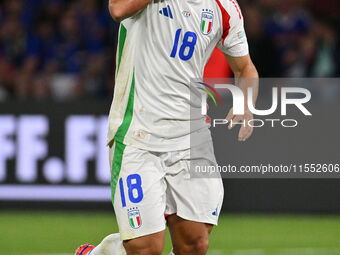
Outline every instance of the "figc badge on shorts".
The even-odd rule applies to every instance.
[[[139,209],[137,207],[133,207],[133,208],[128,209],[128,217],[130,225],[132,228],[137,229],[142,225],[140,213]]]
[[[213,11],[208,9],[204,9],[202,10],[201,21],[201,31],[203,35],[209,35],[212,30],[213,24],[214,14],[213,16]]]

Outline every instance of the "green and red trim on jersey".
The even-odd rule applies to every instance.
[[[124,25],[121,24],[120,27],[118,43],[118,56],[117,60],[116,75],[118,74],[121,62],[121,60],[125,43],[127,34],[127,30]]]
[[[222,36],[223,42],[223,44],[225,40],[229,34],[230,28],[230,16],[223,6],[219,0],[216,0],[216,2],[218,5],[220,9],[222,14],[223,26],[223,32]]]
[[[132,120],[134,100],[135,73],[133,72],[129,96],[124,116],[122,123],[118,129],[115,135],[114,140],[115,141],[114,156],[112,163],[111,176],[111,195],[112,203],[114,203],[115,192],[122,164],[123,154],[126,147],[123,143],[127,132],[130,126]],[[127,35],[127,30],[121,23],[120,27],[119,38],[118,52],[117,65],[117,74],[118,74],[121,62],[125,44]]]
[[[232,2],[236,9],[239,15],[239,19],[242,19],[242,13],[238,3],[236,0],[230,0],[228,1]]]
[[[133,73],[131,86],[127,105],[123,121],[118,129],[114,138],[115,142],[114,157],[112,162],[111,181],[111,196],[112,202],[114,205],[114,198],[117,184],[121,169],[124,151],[126,147],[124,140],[131,123],[133,114],[134,96],[135,78],[135,74]]]

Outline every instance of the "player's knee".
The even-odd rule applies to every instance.
[[[161,239],[147,239],[143,238],[145,239],[137,239],[125,242],[124,243],[124,247],[126,251],[127,255],[162,255],[163,250],[164,246],[164,241]]]
[[[209,238],[206,236],[199,236],[199,237],[189,240],[179,246],[176,250],[175,255],[182,255],[191,254],[200,255],[204,255],[207,253],[209,246]]]
[[[207,253],[209,246],[209,238],[204,236],[204,237],[197,238],[193,244],[193,246],[194,254],[201,255],[205,255]]]
[[[144,253],[141,254],[144,255],[162,255],[164,246],[161,242],[157,242],[159,243],[155,243],[150,246],[152,247],[148,247],[147,251]]]
[[[127,255],[162,255],[163,249],[164,248],[157,247],[157,245],[150,247],[137,248],[133,249],[126,249]]]

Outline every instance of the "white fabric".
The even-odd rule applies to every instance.
[[[222,204],[224,192],[221,178],[203,178],[192,174],[193,165],[216,166],[212,143],[189,149],[180,151],[160,153],[156,153],[143,150],[130,146],[126,146],[123,156],[122,166],[119,177],[122,182],[122,186],[118,184],[115,191],[114,203],[114,207],[122,240],[127,240],[163,231],[166,226],[164,214],[170,215],[175,213],[180,217],[187,220],[217,225],[218,217]],[[135,187],[129,188],[128,177],[140,175],[140,180],[142,191],[138,193]],[[133,210],[137,211],[141,223],[140,226],[132,226],[130,221],[129,212]],[[139,202],[132,202],[130,198],[129,192],[132,192],[134,198],[143,197]],[[129,185],[137,183],[134,179]],[[124,189],[121,194],[121,186]]]
[[[126,252],[124,246],[123,248],[123,243],[121,239],[120,234],[112,234],[108,236],[96,247],[96,248],[91,251],[89,255],[126,255]]]
[[[124,117],[134,73],[135,77],[134,104],[132,122],[122,143],[146,150],[165,152],[169,151],[182,150],[211,140],[210,133],[204,118],[201,114],[201,97],[202,91],[190,85],[191,79],[202,78],[204,68],[214,49],[217,45],[223,52],[232,56],[244,56],[248,54],[248,45],[243,26],[243,20],[235,0],[219,0],[222,7],[218,6],[218,0],[158,0],[151,3],[143,10],[134,16],[123,21],[121,31],[127,28],[127,34],[121,57],[117,56],[117,64],[120,60],[119,70],[116,76],[115,91],[109,119],[109,142],[112,141]],[[207,11],[212,19],[212,28],[210,32],[206,25],[202,30],[204,16]],[[227,38],[222,38],[225,29],[223,25],[226,21],[230,27]],[[194,49],[191,57],[190,48]],[[121,40],[119,48],[124,44]],[[196,44],[192,43],[196,37]],[[195,45],[190,47],[190,43]],[[227,16],[222,14],[226,12]]]

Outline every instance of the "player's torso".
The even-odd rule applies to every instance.
[[[121,109],[120,115],[122,115],[121,105],[125,103],[127,99],[120,100],[119,95],[126,92],[132,81],[131,77],[132,73],[134,77],[133,92],[134,96],[132,120],[124,142],[132,144],[138,143],[147,145],[147,147],[138,145],[142,148],[154,149],[159,150],[162,144],[166,144],[165,150],[170,150],[171,146],[175,149],[187,148],[188,145],[182,146],[183,138],[189,142],[189,134],[198,130],[206,129],[205,133],[210,137],[203,118],[200,114],[200,100],[197,104],[197,117],[193,118],[191,109],[193,109],[190,84],[191,79],[202,77],[205,65],[223,33],[221,13],[215,0],[165,0],[153,2],[133,17],[126,20],[121,24],[127,32],[121,63],[116,80],[115,96],[111,113],[111,122],[118,118],[117,109]]]
[[[136,91],[143,101],[143,108],[148,110],[159,109],[152,116],[160,115],[167,119],[188,118],[190,92],[189,88],[191,79],[202,78],[204,68],[223,32],[221,13],[215,0],[155,0],[143,10],[122,24],[127,27],[128,34],[127,41],[133,45],[133,59],[132,63],[136,79]],[[188,116],[180,116],[181,112]]]
[[[204,67],[214,48],[222,34],[221,15],[215,0],[165,0],[161,1],[155,1],[144,10],[135,16],[135,20],[134,25],[138,24],[138,28],[135,35],[138,42],[135,61],[135,65],[147,65],[156,72],[161,74],[168,73],[174,77],[178,78],[178,82],[184,82],[191,78],[198,78],[202,75]]]

